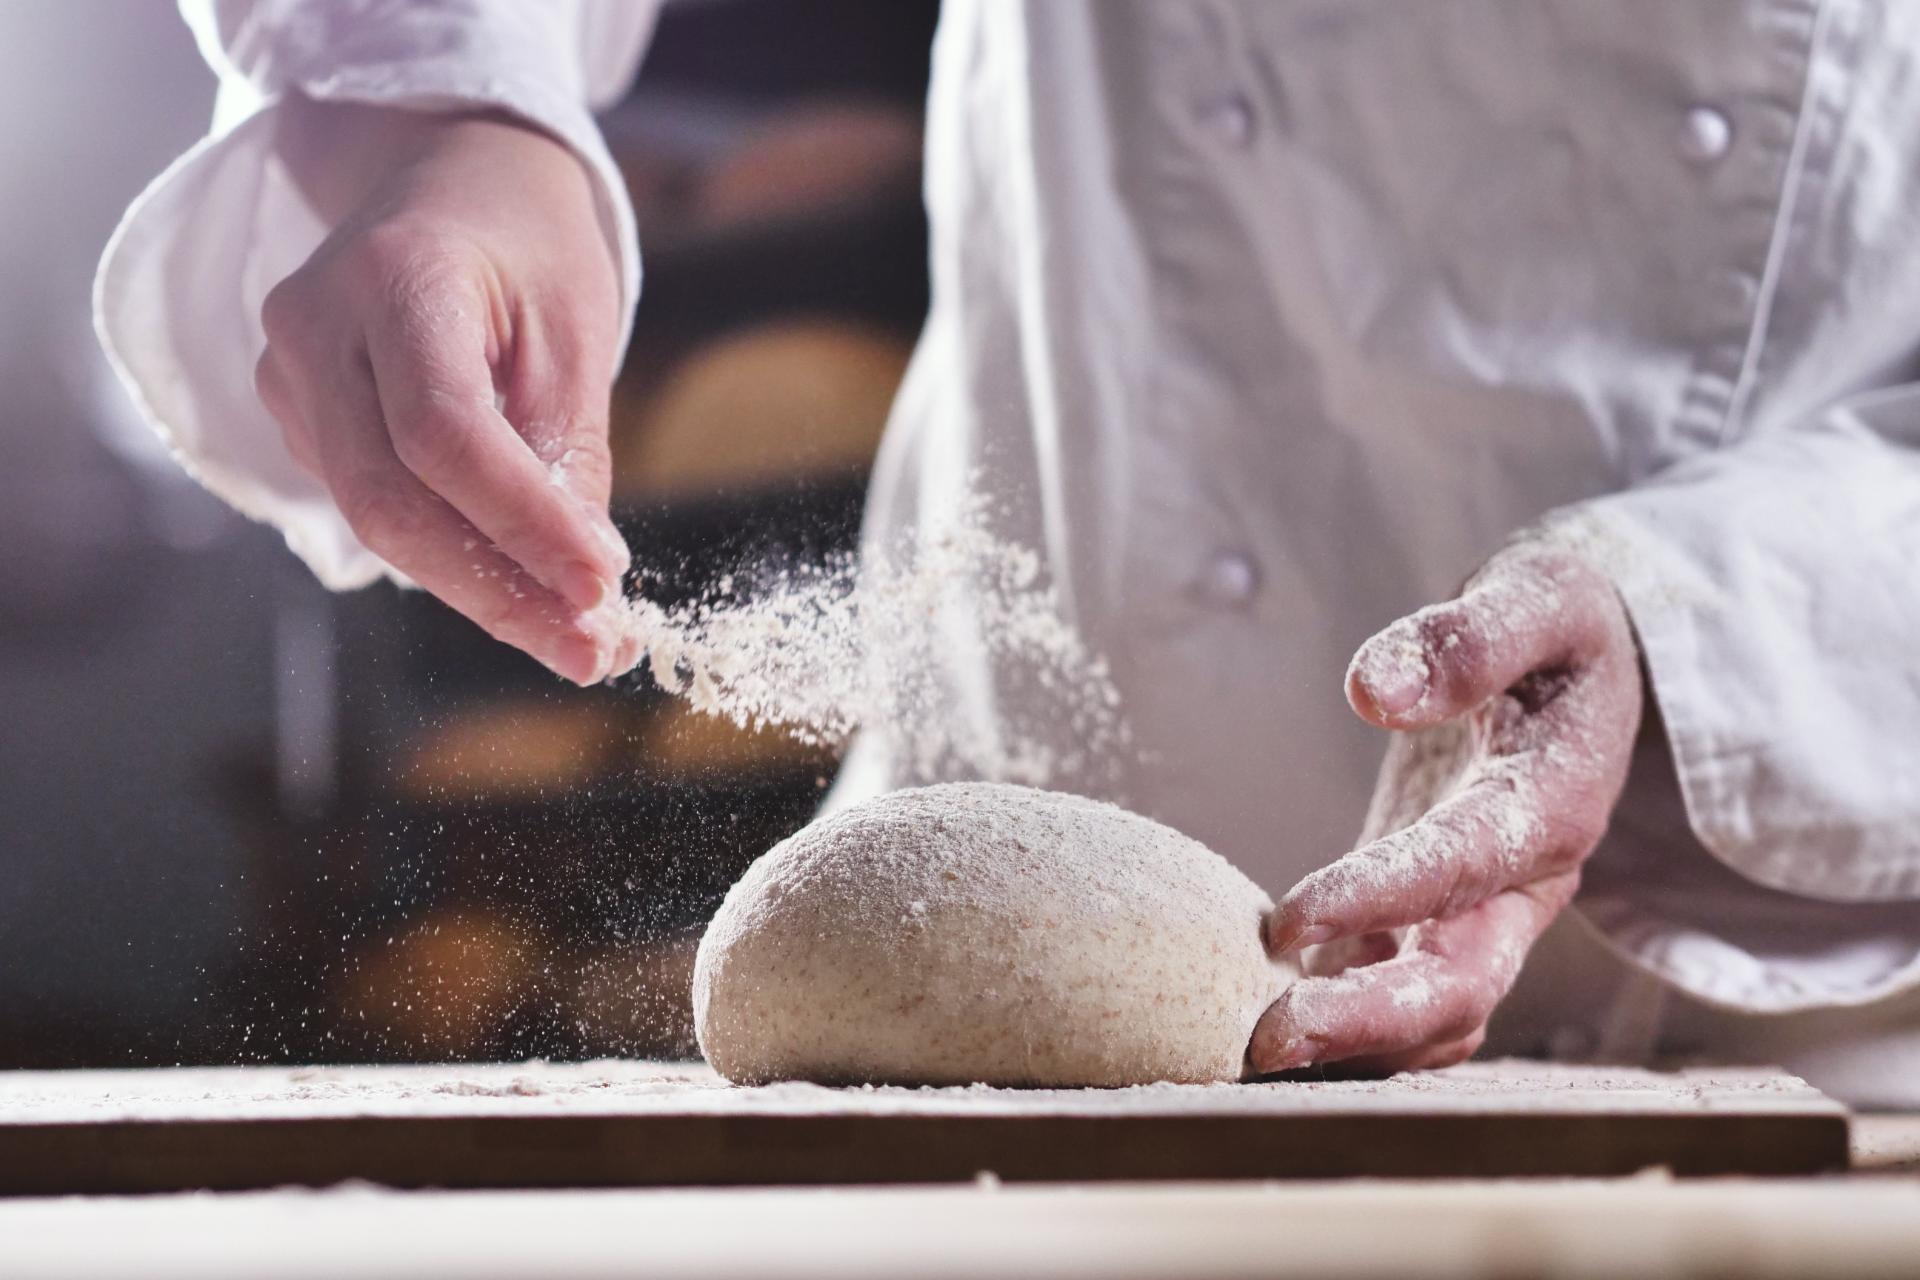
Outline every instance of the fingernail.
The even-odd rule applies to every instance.
[[[605,646],[596,638],[585,635],[569,635],[560,639],[554,646],[546,662],[550,669],[569,681],[582,686],[590,685],[604,678],[606,669]]]
[[[1417,705],[1426,690],[1427,684],[1424,673],[1417,674],[1397,670],[1385,681],[1372,683],[1368,691],[1377,708],[1384,714],[1400,714]]]
[[[623,635],[616,638],[609,673],[610,678],[626,675],[637,666],[641,656],[637,641],[631,636]]]
[[[1400,714],[1416,706],[1427,692],[1431,672],[1423,648],[1411,633],[1402,633],[1381,637],[1363,648],[1355,659],[1352,671],[1357,685],[1382,715]]]
[[[564,598],[575,608],[584,612],[595,610],[607,599],[610,588],[606,577],[582,561],[572,561],[560,567],[558,586]]]
[[[1336,930],[1333,926],[1325,924],[1314,924],[1303,930],[1293,937],[1276,943],[1275,950],[1282,952],[1289,952],[1301,950],[1309,946],[1325,942],[1336,936]]]
[[[589,624],[605,639],[609,663],[608,678],[626,674],[639,662],[642,642],[623,607],[623,601],[611,600],[583,621]]]
[[[1266,1070],[1273,1072],[1293,1070],[1312,1065],[1326,1048],[1324,1040],[1311,1036],[1301,1036],[1285,1042],[1269,1059]]]

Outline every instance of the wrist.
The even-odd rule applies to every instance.
[[[410,171],[429,164],[447,152],[478,146],[507,147],[534,154],[550,149],[572,163],[572,154],[565,146],[542,131],[506,113],[488,109],[425,111],[348,102],[325,102],[294,93],[282,105],[276,125],[276,147],[285,166],[306,199],[327,224],[336,226]]]

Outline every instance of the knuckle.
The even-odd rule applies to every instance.
[[[518,643],[531,633],[530,619],[524,605],[509,592],[502,591],[489,594],[475,605],[472,620],[490,635],[507,643]]]
[[[1429,909],[1431,919],[1445,920],[1459,916],[1477,906],[1503,887],[1492,874],[1484,870],[1454,867],[1447,874],[1444,884],[1439,887]]]
[[[288,276],[269,290],[261,305],[260,319],[269,347],[297,352],[309,347],[321,309],[317,303],[305,268]]]
[[[1570,862],[1578,862],[1597,846],[1605,834],[1606,824],[1604,818],[1592,813],[1576,809],[1545,819],[1548,841],[1547,851],[1551,856]]]
[[[1456,864],[1446,868],[1431,905],[1431,917],[1438,919],[1446,919],[1459,915],[1484,901],[1491,891],[1490,878],[1485,872],[1474,870],[1462,864]]]
[[[612,472],[611,456],[604,429],[596,431],[575,431],[568,434],[569,443],[552,464],[568,483],[577,486],[582,484],[595,485],[608,481]]]
[[[385,279],[396,275],[428,272],[436,264],[448,256],[449,239],[435,227],[411,218],[386,219],[363,230],[353,247],[351,260],[357,270],[377,272]]]
[[[378,225],[363,233],[351,256],[351,269],[357,288],[386,307],[402,325],[428,331],[449,314],[454,304],[448,300],[462,295],[468,260],[456,242],[439,231],[405,221]]]
[[[422,516],[417,503],[404,487],[385,477],[361,476],[343,484],[336,490],[336,500],[349,526],[369,548],[382,555],[408,546],[419,529]]]
[[[1402,914],[1445,916],[1465,903],[1473,871],[1472,847],[1455,811],[1442,809],[1380,843],[1372,854],[1364,881],[1355,887],[1356,894],[1369,891],[1374,898],[1387,899],[1391,888],[1398,885]]]
[[[1420,620],[1420,638],[1436,676],[1452,693],[1477,689],[1484,681],[1484,674],[1489,668],[1490,644],[1481,629],[1474,624],[1472,614],[1465,605],[1457,604],[1432,612]]]
[[[1478,1028],[1483,1026],[1491,1014],[1494,1001],[1476,989],[1463,989],[1457,999],[1451,1002],[1429,1028],[1430,1039],[1441,1042],[1466,1039]]]
[[[388,429],[396,454],[409,470],[422,477],[446,477],[464,472],[470,463],[473,444],[471,430],[466,421],[449,406],[431,399],[389,419]]]

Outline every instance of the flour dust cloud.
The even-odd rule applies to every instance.
[[[976,496],[897,545],[768,573],[737,599],[732,578],[692,604],[668,609],[641,598],[621,606],[619,673],[643,666],[655,682],[702,712],[751,728],[778,728],[808,743],[839,747],[857,730],[880,735],[902,782],[964,777],[1045,786],[1069,779],[1110,780],[1128,736],[1109,666],[1068,621],[1035,553],[994,533],[985,502]],[[984,716],[960,688],[972,670],[1014,674],[1022,693]]]

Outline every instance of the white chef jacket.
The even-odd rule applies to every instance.
[[[926,147],[934,304],[875,469],[866,536],[879,541],[943,517],[977,475],[997,498],[1000,529],[1040,550],[1068,611],[1113,665],[1135,739],[1117,786],[1130,804],[1208,841],[1276,893],[1351,846],[1383,743],[1344,706],[1340,675],[1357,644],[1394,617],[1445,596],[1515,529],[1546,521],[1603,563],[1627,600],[1665,728],[1645,749],[1563,937],[1604,953],[1545,1001],[1593,1034],[1631,1022],[1645,1045],[1764,1055],[1819,1018],[1821,1045],[1859,1041],[1871,1098],[1920,1101],[1920,387],[1920,7],[1887,0],[1210,0],[948,0],[935,46]],[[355,586],[386,572],[292,459],[251,389],[262,297],[323,235],[273,155],[272,107],[285,92],[427,109],[480,103],[516,113],[571,145],[598,176],[632,298],[640,270],[630,208],[587,111],[619,92],[645,44],[653,7],[638,0],[182,0],[223,87],[213,133],[142,194],[107,249],[96,293],[102,341],[181,461],[240,510],[275,524],[325,582]],[[950,643],[952,710],[990,733],[1021,695],[1023,673],[980,666],[985,646]],[[841,797],[913,780],[869,733],[843,772]]]

